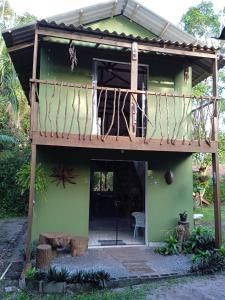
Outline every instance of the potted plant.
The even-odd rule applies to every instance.
[[[188,216],[186,211],[185,211],[181,213],[179,213],[181,223],[182,222],[187,222],[187,218]]]

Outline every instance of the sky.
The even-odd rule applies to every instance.
[[[108,2],[104,0],[65,0],[15,0],[9,0],[11,6],[17,14],[21,14],[27,12],[36,16],[40,19],[62,13],[102,2]],[[202,2],[199,0],[138,0],[138,2],[145,6],[156,13],[163,17],[172,23],[176,25],[178,24],[183,14],[187,11],[189,7],[194,6]],[[225,6],[225,0],[210,0],[214,3],[215,11],[218,12]]]

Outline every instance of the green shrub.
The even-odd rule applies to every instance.
[[[17,177],[17,184],[20,186],[21,190],[21,194],[23,195],[24,193],[29,191],[30,183],[30,177],[31,167],[30,163],[28,163],[23,165],[16,175]],[[35,189],[37,193],[42,193],[47,189],[47,185],[48,179],[47,174],[43,167],[42,167],[41,163],[38,163],[36,166],[35,186]]]
[[[21,149],[18,147],[16,147],[12,150],[7,151],[7,155],[0,155],[0,205],[1,209],[0,210],[0,217],[17,216],[22,216],[27,215],[28,203],[28,194],[27,192],[21,195],[20,188],[16,180],[16,173],[20,170],[22,166],[30,160],[30,148]]]
[[[68,281],[69,276],[69,272],[64,268],[60,269],[62,270],[58,270],[54,267],[51,267],[48,271],[47,276],[47,278],[46,276],[48,282],[52,282],[50,281],[57,282],[64,282]]]
[[[26,278],[29,279],[35,279],[36,277],[36,275],[37,271],[35,267],[30,267],[32,268],[27,269],[25,275]]]
[[[218,251],[210,251],[206,250],[208,251],[199,251],[198,254],[194,255],[192,259],[192,263],[191,272],[193,272],[201,275],[208,274],[213,274],[217,272],[223,271],[225,268],[225,257]]]
[[[213,250],[215,247],[215,240],[212,232],[207,228],[200,226],[193,230],[188,240],[183,243],[183,251],[186,253],[197,253],[200,251]]]
[[[178,240],[173,236],[169,236],[169,238],[165,241],[166,243],[166,245],[161,247],[156,248],[155,251],[157,253],[164,255],[172,255],[177,254],[179,253],[179,249]]]
[[[100,271],[79,271],[79,272],[72,275],[70,277],[68,281],[71,283],[76,283],[83,284],[87,283],[91,284],[95,287],[101,288],[105,288],[106,287],[106,283],[110,278],[110,274],[102,270],[98,270]]]

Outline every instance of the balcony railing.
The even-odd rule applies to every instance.
[[[110,87],[103,87],[54,81],[41,80],[37,80],[31,83],[35,85],[35,95],[38,106],[36,120],[33,124],[32,132],[38,132],[43,137],[53,137],[71,139],[77,134],[79,140],[83,140],[95,138],[100,141],[106,142],[108,138],[113,136],[115,142],[120,140],[121,137],[128,137],[130,141],[134,141],[136,137],[140,139],[145,143],[151,143],[151,140],[158,140],[160,145],[165,144],[176,145],[177,140],[184,145],[190,145],[194,142],[201,146],[201,142],[210,146],[212,141],[215,141],[215,112],[217,109],[217,98],[205,96],[199,97],[184,95],[178,95],[148,91],[126,89]]]

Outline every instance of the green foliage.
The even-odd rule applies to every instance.
[[[83,284],[87,283],[91,284],[95,287],[101,288],[105,288],[106,286],[106,282],[110,279],[110,275],[106,272],[102,270],[98,270],[100,271],[79,271],[78,273],[74,274],[69,278],[69,282],[72,283],[76,283]]]
[[[0,217],[13,216],[23,216],[27,214],[28,200],[28,192],[21,195],[19,186],[16,180],[16,174],[24,164],[28,162],[30,158],[30,148],[24,148],[20,149],[19,147],[13,147],[15,148],[2,152],[8,155],[1,155],[2,153],[0,151],[0,196],[1,194],[0,201]]]
[[[195,255],[192,258],[192,264],[191,271],[200,275],[209,274],[213,274],[217,272],[223,271],[225,268],[225,257],[218,251],[211,251],[205,250],[207,251],[200,251]]]
[[[60,269],[62,270],[57,270],[55,267],[48,269],[47,277],[46,278],[48,282],[67,282],[69,278],[69,272],[64,268]]]
[[[29,164],[24,164],[21,168],[17,173],[16,175],[17,177],[17,183],[19,186],[21,190],[21,194],[23,195],[24,193],[29,191],[30,181],[30,177],[31,165]],[[39,162],[36,166],[35,184],[35,188],[36,192],[40,194],[46,191],[48,183],[48,178],[47,174],[45,170]]]
[[[206,43],[207,39],[213,36],[219,36],[220,32],[220,24],[219,15],[214,12],[213,2],[209,1],[202,1],[201,3],[194,7],[190,7],[188,11],[183,15],[181,22],[183,26],[184,30],[198,38],[201,39],[205,37],[205,41]]]
[[[183,247],[183,251],[186,253],[198,253],[202,251],[209,251],[214,250],[215,246],[215,240],[213,235],[211,231],[207,228],[200,226],[193,230],[188,240],[184,242]]]
[[[35,267],[30,267],[32,268],[27,269],[25,275],[26,278],[29,279],[35,279],[36,277],[36,275],[37,271]]]
[[[156,248],[155,251],[157,253],[164,255],[171,255],[178,254],[179,252],[179,248],[178,241],[175,237],[171,235],[165,242],[166,242],[166,245],[161,247]]]

